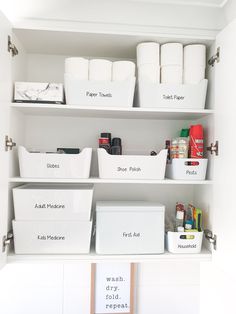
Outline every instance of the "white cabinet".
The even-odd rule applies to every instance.
[[[226,268],[235,264],[234,237],[234,224],[236,220],[234,208],[234,184],[236,172],[234,161],[235,152],[234,137],[234,122],[236,117],[234,87],[236,45],[234,40],[236,32],[236,22],[234,22],[215,38],[194,37],[195,39],[177,36],[164,37],[163,34],[144,34],[132,32],[120,34],[100,34],[95,31],[85,32],[51,29],[45,30],[32,27],[14,29],[14,34],[11,34],[11,27],[1,14],[0,19],[1,37],[0,64],[2,70],[0,76],[1,83],[0,96],[0,173],[0,265],[5,265],[7,257],[11,262],[50,260],[79,260],[88,261],[125,260],[139,262],[164,262],[189,261],[197,262],[211,259],[211,252],[205,249],[198,255],[185,254],[180,257],[171,254],[134,256],[98,256],[94,254],[68,256],[45,256],[15,255],[11,249],[6,253],[3,247],[3,238],[11,228],[11,222],[14,217],[11,188],[27,182],[44,183],[94,183],[95,196],[94,200],[138,200],[157,201],[166,205],[167,212],[173,211],[176,201],[191,202],[204,209],[205,228],[210,228],[217,237],[217,250],[213,254],[213,258]],[[83,54],[85,50],[99,57],[135,59],[135,46],[138,42],[150,40],[161,41],[203,42],[208,45],[209,57],[217,50],[211,46],[220,47],[220,61],[208,69],[208,77],[210,81],[207,110],[159,110],[151,108],[93,108],[55,105],[15,104],[11,102],[12,94],[11,88],[15,80],[63,82],[64,60],[66,56]],[[66,146],[97,147],[97,138],[101,132],[107,131],[123,139],[124,150],[131,153],[135,151],[149,151],[163,147],[165,140],[176,136],[181,129],[196,121],[204,125],[206,132],[206,147],[219,140],[219,156],[209,155],[209,166],[206,181],[150,180],[132,180],[98,179],[97,156],[93,154],[91,175],[90,179],[50,179],[20,178],[16,149],[5,151],[5,135],[11,136],[17,146],[22,145],[32,149],[50,150]],[[7,50],[8,34],[19,49],[19,55],[13,57]],[[110,44],[107,54],[98,44],[105,40]],[[87,38],[81,51],[79,45],[75,47],[74,42],[82,42]],[[120,43],[126,43],[129,49],[118,49]],[[59,47],[63,47],[63,54],[59,54]],[[234,267],[230,267],[230,271],[235,272]]]

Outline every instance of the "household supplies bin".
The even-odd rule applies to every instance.
[[[191,253],[200,253],[201,251],[203,236],[203,232],[174,232],[168,231],[167,234],[167,238],[166,240],[167,244],[167,248],[169,252],[174,253],[186,254]]]
[[[176,158],[171,160],[171,163],[167,164],[166,169],[166,177],[171,179],[178,180],[205,180],[206,176],[207,166],[208,160],[206,159],[200,159],[180,158]]]
[[[29,152],[23,146],[19,146],[18,151],[20,171],[20,177],[31,178],[71,178],[84,179],[89,178],[92,153],[92,148],[85,148],[78,154],[39,153]]]
[[[153,108],[178,109],[204,109],[205,107],[208,80],[204,79],[200,83],[196,84],[158,84],[154,83],[147,79],[141,79],[138,83],[138,107]]]
[[[87,254],[90,250],[90,244],[92,225],[92,221],[78,221],[74,222],[46,221],[13,221],[14,245],[16,254],[83,254],[81,253]]]
[[[65,85],[65,89],[66,105],[82,106],[113,107],[133,107],[133,102],[135,86],[135,77],[122,81],[95,81],[81,80],[75,77],[77,75],[69,74],[65,74],[64,79]]]
[[[156,156],[152,156],[148,155],[147,156],[141,155],[112,155],[106,152],[106,150],[102,148],[97,149],[98,154],[99,176],[100,178],[109,179],[153,179],[160,180],[164,179],[165,173],[167,154],[167,150],[165,149],[161,150]]]
[[[13,189],[13,194],[15,218],[17,220],[34,220],[43,221],[41,220],[65,221],[72,220],[70,221],[85,220],[89,221],[91,217],[91,212],[93,193],[93,185],[75,185],[69,184],[65,185],[61,184],[57,185],[46,185],[26,184]]]
[[[96,207],[96,252],[99,254],[158,254],[164,252],[164,218],[165,206],[158,203],[150,202],[120,202],[97,202]]]

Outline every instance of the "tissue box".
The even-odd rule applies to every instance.
[[[64,101],[63,84],[57,83],[47,83],[27,82],[15,82],[14,95],[14,102],[24,102],[47,103],[56,103],[60,104],[65,102]]]

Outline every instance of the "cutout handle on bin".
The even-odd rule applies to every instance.
[[[187,166],[198,166],[200,164],[199,161],[189,162],[191,161],[186,161],[184,164]]]
[[[180,235],[180,239],[183,240],[183,239],[186,240],[191,240],[195,239],[195,235]]]

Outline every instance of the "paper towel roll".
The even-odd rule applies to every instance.
[[[161,66],[176,65],[183,67],[183,45],[180,43],[168,43],[161,46]]]
[[[184,72],[184,84],[197,84],[202,80],[205,78],[205,67],[203,66],[199,66],[191,65],[193,66],[189,66],[185,67]]]
[[[206,46],[204,45],[195,44],[193,45],[188,45],[184,47],[184,67],[193,65],[197,66],[206,67]]]
[[[161,69],[161,83],[172,84],[182,84],[183,82],[183,71],[182,66],[172,65],[170,66],[163,66]]]
[[[156,64],[156,66],[159,66],[160,62],[160,47],[159,43],[152,42],[148,42],[146,43],[140,43],[137,47],[137,63],[138,67],[145,64]]]
[[[112,62],[108,60],[102,59],[91,59],[89,63],[89,80],[102,81],[111,81],[112,73]]]
[[[112,80],[115,81],[123,81],[129,78],[131,78],[135,76],[135,63],[134,63],[130,61],[115,61],[117,62],[113,62],[112,71]]]
[[[77,78],[83,80],[88,80],[89,66],[89,62],[87,59],[79,57],[74,57],[70,58],[66,58],[65,61],[65,73],[67,74],[71,74],[76,75]]]
[[[147,80],[152,82],[153,83],[159,84],[160,82],[160,66],[156,66],[156,64],[145,64],[138,67],[138,80]]]

